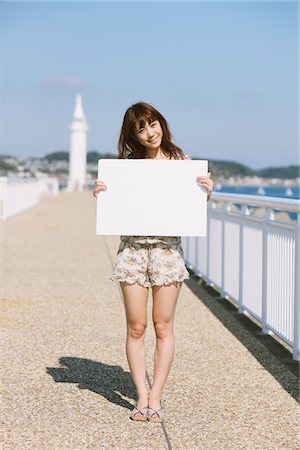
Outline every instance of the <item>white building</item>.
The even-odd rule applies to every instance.
[[[72,122],[69,129],[70,133],[70,149],[69,168],[68,191],[82,191],[86,185],[86,175],[87,153],[87,133],[89,129],[83,109],[81,95],[77,94],[76,99],[76,103]]]

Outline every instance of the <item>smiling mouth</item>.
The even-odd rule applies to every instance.
[[[150,141],[147,142],[151,143],[155,143],[157,141],[158,137]]]

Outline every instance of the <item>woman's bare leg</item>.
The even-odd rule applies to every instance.
[[[152,388],[149,394],[149,406],[155,409],[159,409],[163,388],[170,370],[174,356],[175,344],[173,329],[176,304],[182,283],[173,283],[172,285],[166,286],[152,286],[153,300],[153,306],[152,315],[156,336],[156,346],[154,356],[154,372]],[[155,414],[153,418],[158,417]]]
[[[131,373],[136,389],[138,398],[137,407],[142,408],[148,404],[148,395],[146,381],[146,364],[144,339],[147,323],[147,312],[148,288],[135,284],[131,285],[125,282],[120,282],[121,287],[124,299],[127,327],[126,350],[127,358]],[[137,413],[136,417],[140,416],[142,413]]]

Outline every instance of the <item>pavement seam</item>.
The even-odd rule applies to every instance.
[[[167,431],[164,422],[160,423],[165,438],[168,450],[172,450],[173,448]],[[105,236],[103,236],[103,239],[104,243],[111,265],[111,271],[113,268],[113,259],[108,245]],[[149,375],[146,369],[146,377],[150,390],[152,386]],[[124,301],[121,289],[119,283],[118,284],[118,289],[121,300],[124,306]]]
[[[162,428],[166,441],[168,449],[171,450],[172,450],[172,447],[168,433],[164,424],[164,422],[161,422],[160,424]],[[150,390],[152,386],[151,383],[150,378],[147,371],[146,372],[146,377],[150,388]]]

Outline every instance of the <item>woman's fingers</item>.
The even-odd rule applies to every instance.
[[[97,179],[96,181],[95,179],[95,188],[93,190],[93,196],[96,197],[97,197],[97,194],[102,190],[106,190],[107,188],[107,187],[104,182],[101,182],[103,181]]]
[[[196,181],[205,186],[209,192],[211,192],[213,188],[213,180],[211,178],[211,172],[208,172],[208,176],[198,176],[196,179]]]
[[[96,181],[95,179],[95,185],[104,185],[103,181],[97,179]]]
[[[98,193],[107,189],[106,187],[100,187],[102,186],[94,188],[93,193],[94,197],[98,197],[97,196]]]
[[[208,172],[208,176],[198,176],[197,179],[201,179],[205,180],[210,179],[211,175],[211,172]]]

